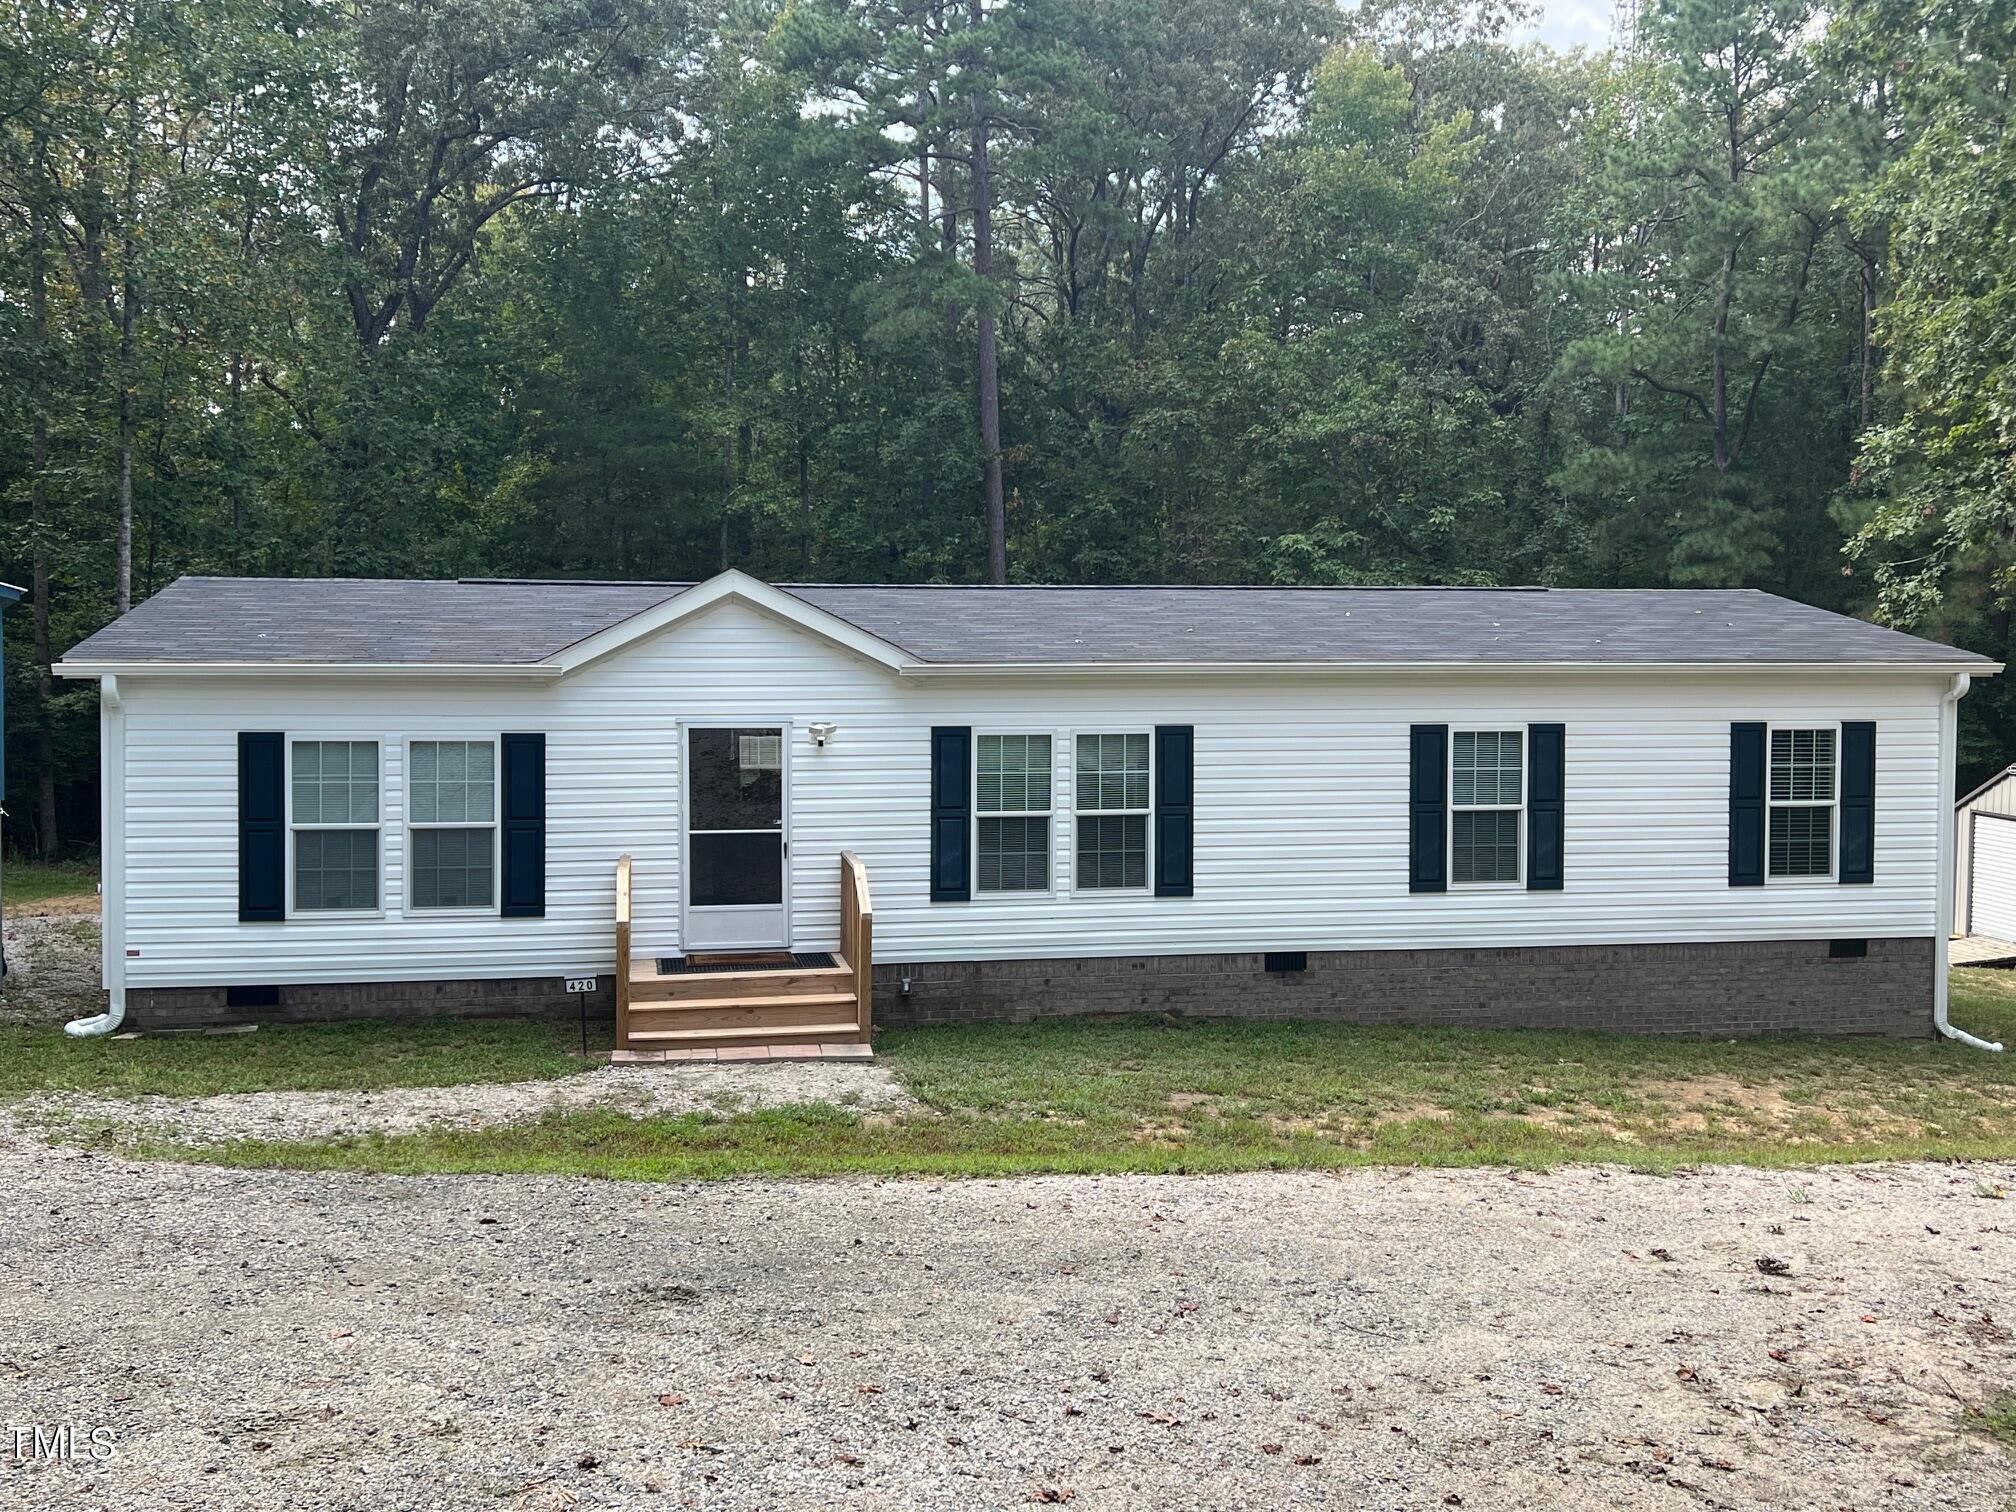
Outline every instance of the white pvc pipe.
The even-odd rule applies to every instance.
[[[65,1026],[65,1033],[73,1037],[94,1037],[108,1034],[119,1028],[125,1016],[125,995],[123,989],[113,989],[110,994],[109,1006],[107,1012],[70,1021]]]
[[[1939,793],[1940,813],[1936,851],[1939,858],[1935,942],[1934,1020],[1937,1030],[1948,1038],[1985,1051],[2002,1052],[2005,1047],[1999,1042],[1991,1042],[1954,1027],[1949,1021],[1949,941],[1953,916],[1953,889],[1955,885],[1955,808],[1952,788],[1957,751],[1957,703],[1969,688],[1971,676],[1959,672],[1941,702],[1939,734]]]

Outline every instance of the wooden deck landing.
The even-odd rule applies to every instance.
[[[632,861],[627,855],[619,859],[616,881],[617,1011],[616,1060],[625,1064],[643,1055],[748,1060],[823,1058],[827,1047],[846,1047],[850,1059],[866,1054],[871,1024],[872,917],[865,868],[851,853],[840,856],[841,939],[829,965],[812,964],[827,956],[795,957],[787,952],[768,951],[736,957],[714,952],[675,964],[708,968],[661,971],[658,959],[634,957],[631,949]],[[771,1053],[796,1046],[804,1054]]]
[[[2016,965],[2016,943],[1977,935],[1952,938],[1949,943],[1949,965],[1953,967],[1995,967]]]

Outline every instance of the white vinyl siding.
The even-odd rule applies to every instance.
[[[1972,818],[1973,837],[1970,891],[1971,932],[1997,939],[2016,941],[2016,820],[1989,814],[1977,814]]]
[[[1834,874],[1836,819],[1838,810],[1839,746],[1837,727],[1791,728],[1774,726],[1769,732],[1767,787],[1767,877],[1775,879],[1831,879]]]
[[[1786,670],[1673,676],[1473,670],[1376,676],[953,677],[907,680],[745,606],[731,603],[547,685],[500,680],[122,679],[110,791],[124,794],[125,829],[108,846],[108,919],[125,907],[117,961],[132,986],[573,975],[612,969],[614,863],[635,857],[635,951],[641,958],[679,951],[681,722],[784,722],[791,778],[790,883],[794,948],[831,951],[838,937],[838,853],[857,852],[870,872],[880,962],[1097,956],[1934,935],[1939,709],[1945,675]],[[1042,733],[1142,729],[1165,723],[1195,726],[1195,898],[1119,889],[987,894],[953,907],[929,901],[931,726]],[[1570,721],[1565,842],[1573,876],[1563,892],[1461,887],[1436,895],[1408,893],[1408,726],[1449,721],[1457,708],[1467,728],[1511,729],[1539,716]],[[236,919],[236,735],[276,728],[380,743],[384,916],[319,913],[261,926]],[[547,733],[547,915],[534,919],[435,914],[407,909],[406,740],[492,737],[501,729]],[[1875,883],[1863,887],[1728,888],[1729,723],[1746,719],[1818,727],[1847,709],[1880,722]],[[1051,855],[1069,854],[1071,798],[1063,773],[1053,773]],[[823,749],[806,732],[813,720],[838,726]]]
[[[291,889],[294,913],[377,911],[380,895],[380,788],[378,746],[372,741],[296,739],[290,742],[289,807],[292,859]]]

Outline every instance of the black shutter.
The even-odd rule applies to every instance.
[[[1447,801],[1447,725],[1413,725],[1411,732],[1410,788],[1410,892],[1444,892],[1447,887],[1446,855]]]
[[[1767,760],[1765,723],[1740,721],[1730,726],[1729,845],[1729,885],[1734,886],[1763,886],[1765,879],[1765,795]]]
[[[967,901],[971,895],[971,864],[969,838],[971,831],[971,731],[969,727],[933,727],[931,733],[931,848],[930,899],[934,901]]]
[[[1563,863],[1565,726],[1558,723],[1529,725],[1528,848],[1526,884],[1529,890],[1562,890],[1564,883]]]
[[[285,810],[284,737],[279,732],[242,732],[238,734],[239,919],[246,922],[279,922],[285,918]]]
[[[1868,721],[1843,722],[1841,729],[1841,787],[1839,881],[1844,884],[1873,884],[1875,722]]]
[[[544,733],[506,733],[501,736],[503,780],[502,891],[500,913],[506,917],[543,917],[546,911],[545,862],[546,814]]]
[[[1194,730],[1192,726],[1156,726],[1154,762],[1155,896],[1188,897],[1193,895],[1194,810]]]

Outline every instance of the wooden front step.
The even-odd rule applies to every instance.
[[[756,1031],[735,1032],[731,1031],[679,1029],[669,1030],[633,1030],[629,1037],[631,1049],[680,1048],[690,1046],[723,1048],[784,1043],[850,1044],[865,1042],[854,1025],[839,1027],[828,1025],[792,1025],[784,1024]]]
[[[692,1049],[785,1043],[867,1044],[871,1010],[872,914],[865,867],[852,852],[840,855],[841,931],[833,966],[806,967],[778,951],[759,956],[694,956],[688,961],[718,968],[660,974],[653,959],[633,959],[631,947],[633,862],[628,854],[618,858],[615,877],[616,1049]]]
[[[669,1004],[632,1004],[629,1029],[634,1040],[643,1032],[677,1031],[756,1032],[774,1025],[815,1026],[851,1031],[857,1028],[857,1004],[850,994],[809,994],[794,998],[766,1000],[727,999]]]
[[[832,967],[693,972],[661,975],[654,970],[633,968],[630,984],[630,1001],[633,1007],[689,1001],[775,999],[796,997],[804,994],[855,993],[855,974],[850,966],[838,962]]]

